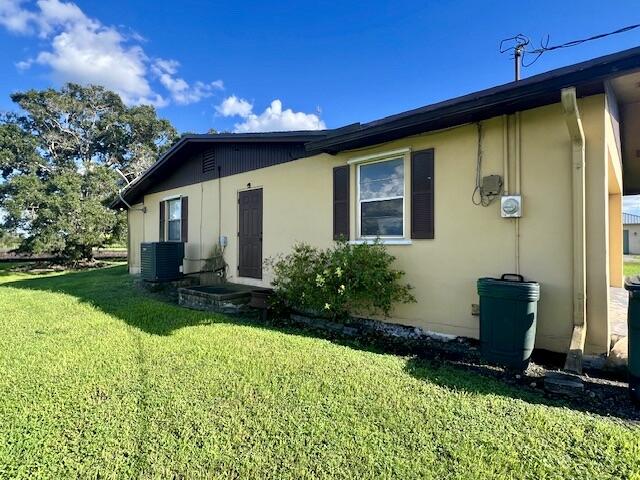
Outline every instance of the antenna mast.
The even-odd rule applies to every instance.
[[[516,36],[505,39],[500,42],[500,53],[504,53],[508,51],[512,51],[514,62],[514,67],[515,81],[519,81],[521,78],[521,72],[522,60],[525,52],[525,48],[529,45],[530,41],[529,38],[522,34],[518,34]]]

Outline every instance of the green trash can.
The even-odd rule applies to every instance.
[[[628,333],[628,358],[629,386],[631,397],[636,403],[640,405],[640,276],[634,276],[625,278],[625,289],[629,291],[628,313],[627,317]]]
[[[480,299],[480,339],[482,356],[488,361],[513,370],[524,371],[528,366],[535,342],[537,309],[537,304],[540,294],[540,288],[537,282],[524,281],[522,275],[512,274],[505,274],[500,278],[480,278],[477,283],[477,289]]]

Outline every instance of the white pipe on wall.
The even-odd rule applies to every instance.
[[[200,259],[199,264],[199,270],[203,270],[204,266],[203,255],[203,234],[202,230],[203,222],[203,204],[204,188],[204,184],[202,181],[200,184],[201,188],[200,195],[200,217],[199,240],[199,255]]]
[[[572,216],[573,238],[573,329],[569,351],[565,363],[565,370],[582,373],[582,360],[585,344],[587,327],[586,318],[586,243],[585,198],[585,138],[578,107],[575,87],[562,89],[561,99],[572,147]]]
[[[515,142],[514,148],[515,162],[515,195],[521,195],[521,131],[520,112],[515,112],[515,126],[514,130]],[[515,268],[516,274],[520,274],[520,219],[515,217]]]
[[[503,194],[508,196],[509,192],[509,153],[508,136],[509,132],[508,123],[509,119],[506,114],[502,116],[503,118]]]
[[[516,112],[515,115],[515,194],[521,194],[521,123],[520,112]]]

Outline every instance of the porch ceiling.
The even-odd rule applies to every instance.
[[[613,78],[610,82],[618,102],[620,117],[620,123],[621,149],[623,165],[623,182],[625,195],[640,194],[640,71]]]

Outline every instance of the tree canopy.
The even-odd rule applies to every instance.
[[[21,234],[20,250],[34,253],[51,252],[69,260],[91,258],[92,249],[120,239],[125,231],[123,215],[108,209],[107,204],[115,195],[123,180],[118,171],[130,181],[142,173],[179,137],[169,121],[158,118],[154,108],[148,105],[126,106],[118,95],[99,86],[82,86],[68,83],[62,89],[31,90],[10,95],[12,99],[20,108],[19,112],[3,114],[0,119],[0,206],[4,211],[3,229]]]

